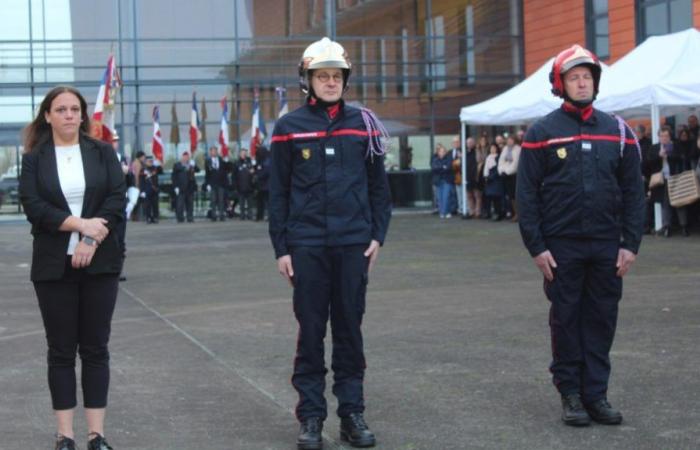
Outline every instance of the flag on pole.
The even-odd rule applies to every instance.
[[[227,118],[228,107],[227,106],[227,99],[225,95],[220,102],[222,108],[222,112],[220,124],[220,129],[218,137],[218,140],[221,151],[221,156],[225,158],[229,156],[229,150],[228,146],[229,138],[229,128]]]
[[[201,117],[200,126],[201,142],[205,143],[205,148],[207,139],[206,134],[206,122],[207,118],[206,103],[204,98],[202,98],[201,105]]]
[[[234,89],[232,87],[231,92],[232,96],[231,103],[231,107],[229,111],[228,127],[229,135],[229,142],[234,142],[238,143],[239,140],[236,126],[238,118],[237,116],[236,99],[236,94]]]
[[[163,164],[163,148],[164,148],[160,129],[159,120],[159,106],[155,105],[152,113],[153,123],[152,151],[155,158]]]
[[[171,122],[170,141],[175,147],[176,151],[180,141],[180,137],[178,119],[176,109],[176,105],[175,100],[173,100],[171,110]]]
[[[96,100],[95,107],[92,117],[90,133],[92,137],[108,142],[118,139],[115,127],[114,107],[116,94],[118,90],[123,84],[116,68],[115,56],[110,52]]]
[[[193,92],[192,101],[192,108],[190,118],[190,125],[189,129],[190,141],[190,152],[192,156],[193,156],[197,148],[197,144],[201,137],[201,133],[199,129],[199,118],[197,109],[196,98],[196,94],[197,93]]]
[[[288,111],[288,105],[286,95],[286,89],[283,87],[276,87],[276,91],[278,103],[278,107],[277,118],[280,118],[285,115]]]
[[[258,145],[262,145],[267,134],[264,121],[260,108],[258,90],[255,88],[254,94],[253,111],[252,118],[251,131],[250,152],[251,158],[255,158],[256,149]]]

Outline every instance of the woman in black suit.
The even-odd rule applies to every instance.
[[[81,358],[81,380],[86,419],[89,428],[88,450],[111,450],[104,438],[104,420],[109,380],[109,362],[108,343],[122,262],[117,235],[112,230],[123,218],[125,195],[124,176],[112,146],[88,137],[89,123],[86,102],[80,93],[72,87],[59,86],[50,91],[43,100],[36,118],[25,128],[25,143],[20,184],[21,201],[28,220],[32,224],[33,248],[31,273],[46,333],[48,348],[48,378],[53,408],[57,422],[57,439],[55,450],[75,450],[73,427],[74,409],[77,405],[75,364],[76,350]]]

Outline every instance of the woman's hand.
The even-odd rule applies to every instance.
[[[90,265],[91,262],[97,247],[96,245],[89,245],[82,241],[79,241],[73,253],[71,261],[72,267],[77,269],[84,268]]]
[[[100,243],[105,239],[109,232],[109,229],[105,225],[109,222],[105,219],[96,217],[89,219],[82,219],[82,224],[79,231],[82,235],[91,237]]]

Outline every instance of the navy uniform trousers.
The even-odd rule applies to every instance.
[[[346,417],[352,413],[364,411],[363,386],[365,363],[361,325],[364,312],[367,281],[368,259],[363,255],[368,245],[350,245],[334,247],[291,247],[290,252],[294,273],[294,287],[293,302],[295,316],[299,324],[299,331],[292,383],[299,395],[299,401],[296,407],[296,416],[301,421],[314,417],[327,418],[327,407],[324,395],[326,370],[324,356],[324,341],[329,314],[332,333],[332,366],[334,376],[333,391],[338,400],[337,416]]]
[[[584,402],[589,403],[606,397],[611,368],[609,355],[615,332],[618,313],[618,304],[622,294],[622,279],[616,275],[616,262],[620,246],[618,241],[610,240],[560,238],[548,238],[545,243],[557,264],[552,282],[545,281],[545,292],[551,303],[549,322],[550,326],[553,358],[550,368],[555,386],[562,395],[580,393]]]

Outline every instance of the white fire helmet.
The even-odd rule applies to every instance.
[[[347,89],[348,81],[351,71],[351,64],[346,51],[339,43],[331,40],[326,36],[320,40],[313,43],[306,48],[300,61],[298,70],[300,87],[305,94],[309,94],[310,88],[308,79],[310,71],[323,68],[334,68],[341,69],[343,73],[343,90]]]

